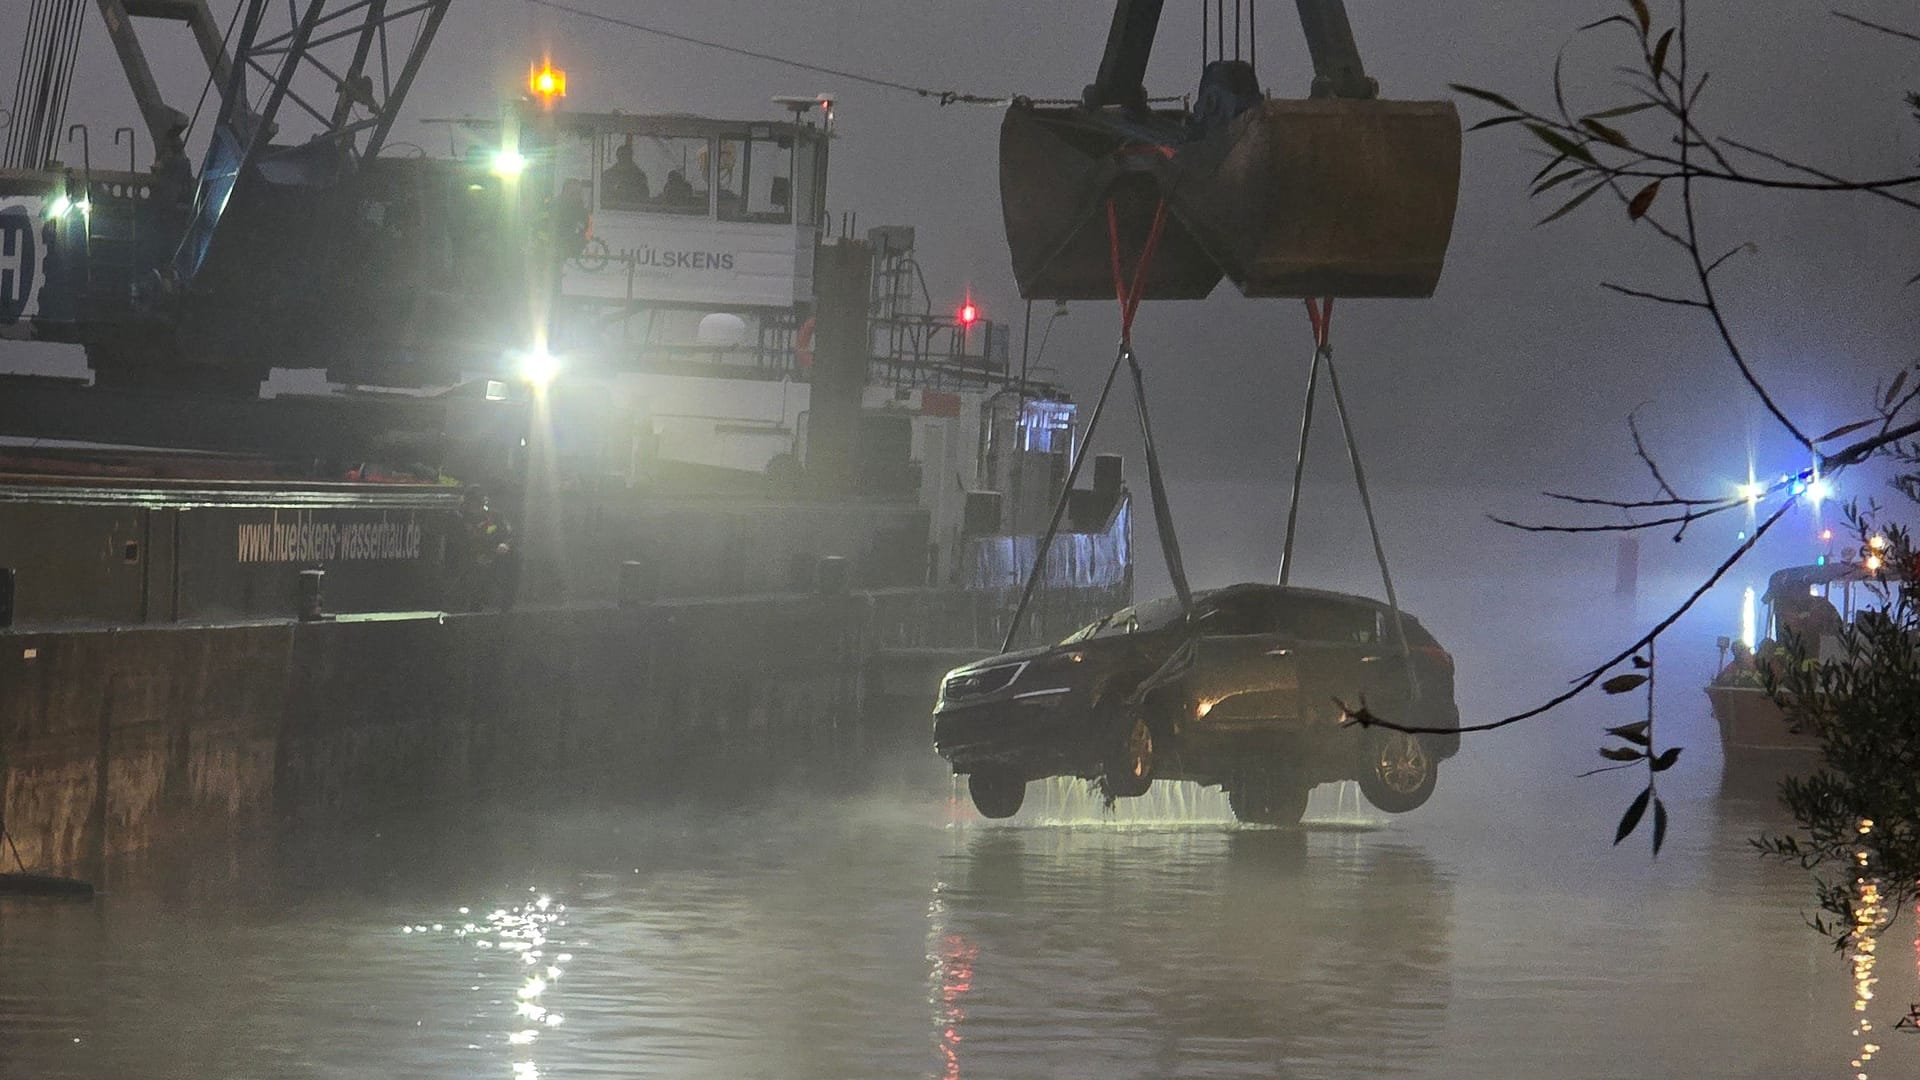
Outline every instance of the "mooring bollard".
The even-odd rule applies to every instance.
[[[823,556],[817,561],[815,571],[815,590],[817,594],[825,596],[835,596],[847,594],[850,586],[849,562],[844,556]]]
[[[325,573],[324,569],[306,569],[298,572],[298,618],[302,621],[318,621],[325,618],[323,587]]]

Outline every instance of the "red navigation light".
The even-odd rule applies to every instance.
[[[977,307],[970,300],[963,303],[958,314],[959,321],[962,327],[969,328],[977,322],[979,315]]]
[[[545,104],[551,105],[554,98],[566,97],[566,74],[564,70],[554,68],[548,60],[544,60],[537,66],[530,66],[528,81],[528,90]]]

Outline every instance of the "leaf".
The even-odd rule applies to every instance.
[[[1908,370],[1902,370],[1889,387],[1883,399],[1883,407],[1891,406],[1902,388],[1909,374]]]
[[[1603,747],[1598,751],[1603,757],[1613,761],[1628,762],[1638,761],[1646,757],[1643,752],[1631,748],[1621,747]]]
[[[1582,25],[1577,28],[1575,32],[1585,32],[1606,25],[1617,22],[1631,27],[1632,23],[1624,16],[1617,14],[1604,17]]]
[[[1657,857],[1663,844],[1668,822],[1668,816],[1662,801],[1657,798],[1653,800],[1655,813],[1653,839],[1653,854]]]
[[[1476,131],[1505,124],[1520,122],[1525,118],[1519,115],[1503,115],[1480,121],[1467,128],[1469,132]]]
[[[1648,681],[1648,676],[1637,673],[1626,673],[1611,678],[1602,683],[1602,690],[1609,695],[1616,695],[1630,692]]]
[[[1473,97],[1513,112],[1521,112],[1521,108],[1509,99],[1497,93],[1463,84],[1449,83],[1449,88],[1456,92]]]
[[[1649,109],[1655,109],[1660,107],[1660,103],[1656,101],[1637,101],[1630,105],[1616,105],[1610,109],[1602,109],[1596,113],[1588,113],[1584,119],[1591,120],[1610,120],[1617,116],[1630,116],[1638,112],[1645,112]]]
[[[1647,746],[1650,742],[1649,730],[1651,724],[1647,721],[1642,721],[1635,723],[1606,729],[1606,733],[1635,743],[1641,746]]]
[[[1560,154],[1550,160],[1531,178],[1530,183],[1538,183],[1541,179],[1549,174],[1556,168],[1567,160],[1566,155]]]
[[[1659,39],[1652,53],[1651,72],[1654,82],[1658,83],[1662,75],[1667,54],[1675,33],[1675,28],[1669,28]]]
[[[1536,225],[1545,225],[1571,212],[1607,185],[1605,177],[1584,190],[1558,209],[1540,220]]]
[[[1865,427],[1871,427],[1881,421],[1875,420],[1856,420],[1850,424],[1843,424],[1812,441],[1819,443],[1830,441],[1844,435],[1849,435]]]
[[[1621,148],[1630,148],[1631,144],[1627,137],[1621,132],[1595,119],[1589,117],[1580,121],[1580,125],[1608,143]]]
[[[1656,180],[1649,184],[1634,196],[1630,201],[1627,210],[1630,220],[1638,220],[1645,216],[1658,195],[1661,182]]]
[[[1645,0],[1629,0],[1629,4],[1633,11],[1641,33],[1646,34],[1650,27],[1650,12]]]
[[[1639,655],[1632,656],[1632,665],[1637,669],[1645,670],[1651,667],[1651,661]]]
[[[1588,170],[1584,168],[1573,168],[1557,174],[1536,184],[1531,194],[1537,196],[1566,181],[1585,174]]]
[[[1567,157],[1593,164],[1599,164],[1592,154],[1585,146],[1546,126],[1538,123],[1529,123],[1525,126],[1539,139],[1557,152]]]
[[[1629,806],[1620,820],[1613,843],[1616,846],[1634,831],[1643,816],[1653,792],[1650,785],[1640,793]]]
[[[1661,772],[1671,768],[1677,761],[1681,754],[1683,748],[1676,746],[1667,749],[1654,758],[1650,766],[1652,772]]]

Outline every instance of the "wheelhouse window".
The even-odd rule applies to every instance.
[[[710,210],[713,157],[710,140],[703,137],[669,137],[608,135],[602,146],[598,189],[600,208],[608,210],[707,216]]]
[[[816,206],[820,184],[819,172],[823,164],[822,157],[815,143],[809,139],[802,139],[798,143],[794,157],[793,174],[793,199],[796,210],[796,224],[803,226],[813,226],[818,222]]]
[[[774,137],[770,129],[753,129],[747,137],[724,138],[719,141],[720,171],[717,178],[717,204],[719,220],[783,224],[793,221],[794,186],[793,181],[794,150],[792,137]]]

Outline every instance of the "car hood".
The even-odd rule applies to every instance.
[[[1056,645],[1046,645],[998,655],[973,662],[952,670],[948,675],[957,675],[980,671],[1015,663],[1037,659],[1054,653],[1061,648]]]

